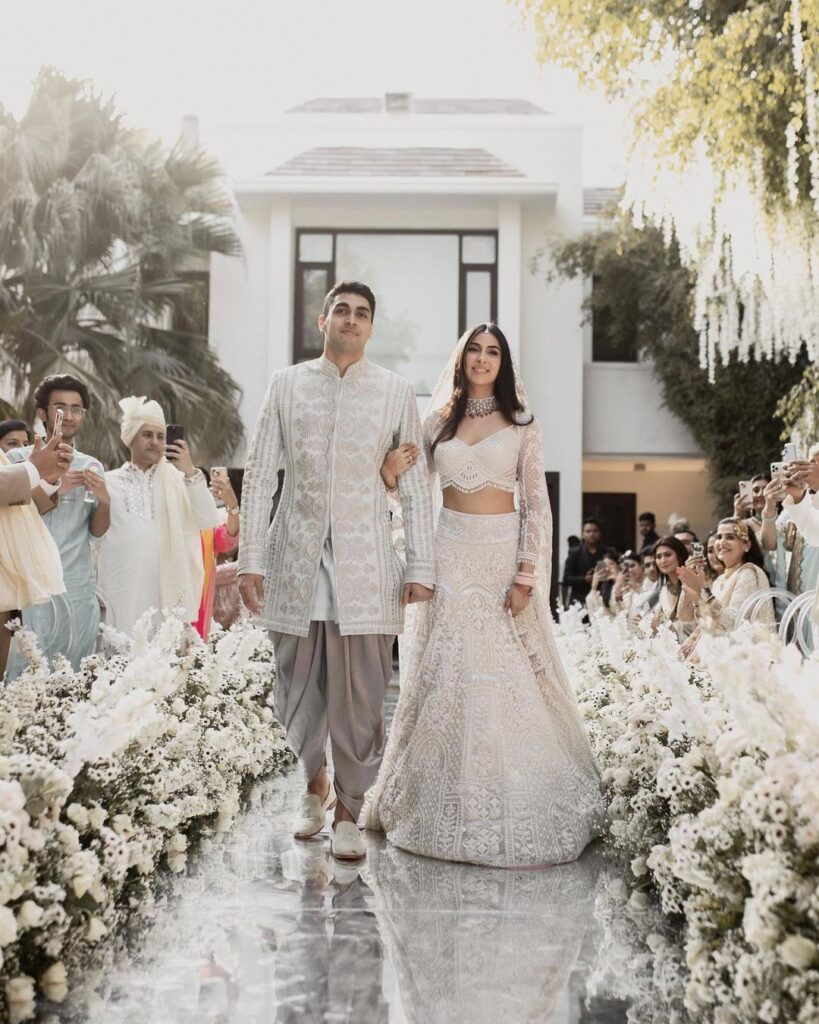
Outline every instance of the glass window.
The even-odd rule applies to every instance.
[[[320,268],[302,270],[302,321],[301,325],[303,350],[312,357],[323,352],[323,336],[319,330],[316,320],[322,311],[324,299],[331,286],[328,281],[328,271]]]
[[[298,257],[300,262],[311,263],[331,263],[333,256],[333,234],[324,234],[304,233],[300,235]]]
[[[372,287],[377,299],[373,338],[368,346],[368,354],[373,361],[396,371],[412,380],[419,395],[429,395],[458,338],[459,239],[457,234],[380,234],[338,232],[336,253],[336,280],[348,278],[365,281]]]
[[[492,317],[492,304],[491,300],[492,284],[492,277],[490,271],[467,271],[466,276],[466,329],[480,323],[485,323],[490,321]]]
[[[466,264],[494,264],[496,259],[496,238],[492,235],[463,235],[462,240],[462,262]]]

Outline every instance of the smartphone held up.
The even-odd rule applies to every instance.
[[[179,424],[167,424],[165,435],[165,453],[167,458],[171,461],[175,461],[178,453],[174,445],[185,439],[185,431],[183,426]]]

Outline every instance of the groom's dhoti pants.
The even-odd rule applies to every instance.
[[[277,717],[285,729],[288,743],[297,755],[309,782],[318,774],[325,762],[327,737],[329,733],[333,758],[335,787],[338,798],[357,820],[365,794],[375,779],[384,753],[384,693],[392,674],[392,652],[394,637],[389,635],[363,635],[341,636],[337,622],[313,620],[306,637],[271,631],[275,649],[277,672],[275,697]]]

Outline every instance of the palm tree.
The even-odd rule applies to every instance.
[[[207,340],[207,290],[209,254],[240,255],[241,245],[234,229],[232,203],[217,162],[200,149],[180,141],[171,151],[123,125],[121,115],[86,83],[68,79],[50,67],[40,71],[27,111],[18,122],[0,105],[0,382],[7,397],[0,405],[0,414],[34,416],[33,391],[39,381],[49,373],[75,373],[88,383],[93,402],[83,433],[83,446],[109,465],[122,461],[117,400],[125,394],[144,394],[161,402],[169,421],[183,423],[199,460],[228,459],[244,435],[238,411],[239,387],[220,365]]]

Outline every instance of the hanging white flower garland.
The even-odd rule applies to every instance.
[[[815,218],[819,212],[819,100],[812,66],[805,61],[800,0],[792,0],[792,48],[795,73],[804,81],[804,112],[798,110],[785,129],[788,205],[773,206],[767,199],[760,151],[752,168],[737,167],[730,178],[717,172],[701,143],[681,167],[672,168],[653,138],[643,138],[637,145],[628,173],[622,207],[631,212],[638,227],[648,219],[662,227],[667,240],[676,235],[683,260],[696,269],[694,324],[700,338],[700,364],[713,382],[717,359],[725,362],[734,351],[743,362],[752,354],[795,359],[804,343],[812,361],[819,355],[819,235]],[[807,147],[811,203],[800,196],[799,182],[802,147]]]

